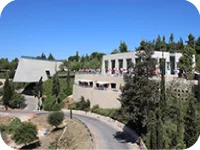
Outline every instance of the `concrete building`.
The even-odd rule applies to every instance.
[[[61,61],[55,60],[55,61],[39,59],[37,59],[33,57],[28,57],[22,56],[20,60],[14,77],[13,82],[23,82],[27,83],[38,82],[41,77],[43,77],[43,81],[47,80],[47,79],[55,74],[55,72],[59,70],[59,66],[64,63]]]
[[[99,107],[104,108],[117,108],[121,107],[120,101],[118,99],[120,98],[121,92],[120,87],[124,85],[123,75],[118,75],[108,74],[106,73],[106,69],[116,68],[118,69],[122,68],[124,69],[128,69],[131,62],[133,63],[137,63],[137,59],[136,52],[127,52],[129,53],[124,53],[108,55],[104,55],[102,61],[102,70],[101,74],[76,74],[75,77],[75,81],[73,89],[73,98],[75,101],[79,101],[82,95],[85,99],[85,100],[89,99],[92,107],[95,105],[99,105]],[[174,53],[172,54],[168,52],[164,52],[164,56],[166,64],[166,73],[167,75],[165,77],[167,82],[166,84],[168,87],[172,85],[173,82],[174,84],[173,88],[175,93],[179,96],[179,95],[183,95],[183,93],[187,93],[184,95],[187,95],[188,91],[190,91],[192,85],[197,84],[195,83],[189,82],[183,79],[178,80],[177,75],[172,75],[174,70],[178,70],[177,65],[182,54],[178,53]],[[153,58],[157,60],[157,61],[159,65],[159,61],[162,57],[162,52],[154,52]],[[160,80],[160,78],[155,76],[154,80]],[[195,64],[195,57],[193,57],[194,66]],[[180,84],[177,83],[181,83],[181,86],[176,86]],[[182,88],[184,83],[184,88]]]
[[[137,52],[126,52],[128,53],[123,53],[115,54],[105,55],[103,56],[102,65],[102,74],[104,74],[106,73],[106,69],[111,69],[116,68],[119,70],[122,68],[128,70],[131,63],[136,64],[138,60],[137,59]],[[163,56],[165,60],[166,64],[166,74],[173,74],[175,69],[176,71],[178,68],[177,66],[179,62],[179,60],[182,55],[181,53],[175,53],[163,52]],[[155,51],[151,58],[153,58],[157,60],[157,64],[159,67],[159,62],[162,57],[162,52],[158,51]],[[193,56],[193,57],[194,67],[195,65],[195,56]]]

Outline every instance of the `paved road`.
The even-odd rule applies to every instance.
[[[113,127],[113,125],[108,123],[106,123],[96,118],[92,118],[92,117],[75,114],[72,115],[85,123],[91,131],[94,137],[96,144],[96,149],[133,149],[132,145],[125,140],[127,140],[129,136],[122,133],[120,129],[118,128]]]
[[[38,99],[33,96],[23,95],[25,98],[25,103],[27,106],[21,111],[26,112],[32,112],[37,110],[37,107]]]
[[[96,149],[133,149],[133,145],[126,141],[130,141],[130,136],[126,135],[127,134],[122,133],[120,129],[115,127],[110,123],[107,123],[97,118],[93,118],[89,116],[85,115],[75,114],[72,116],[79,119],[86,124],[91,131],[94,137],[96,145]],[[37,114],[47,113],[49,112],[43,112],[35,111],[37,108],[37,98],[35,98],[32,96],[25,96],[26,100],[27,107],[23,110],[19,112],[4,112],[4,114],[12,115],[16,116],[25,115],[33,112]],[[66,116],[69,116],[69,113],[65,112]],[[1,111],[0,113],[1,115]]]

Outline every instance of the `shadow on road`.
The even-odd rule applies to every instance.
[[[129,142],[134,143],[138,140],[134,138],[130,135],[124,132],[118,132],[120,131],[117,132],[113,135],[115,139],[116,139],[121,143],[128,143]]]

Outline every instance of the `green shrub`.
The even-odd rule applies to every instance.
[[[7,128],[9,134],[13,134],[17,128],[19,128],[22,124],[22,123],[19,118],[14,118]]]
[[[24,105],[25,101],[24,95],[23,97],[22,95],[15,92],[14,93],[12,96],[12,98],[9,102],[9,106],[12,108],[19,108]]]
[[[75,102],[73,103],[68,105],[68,108],[74,110],[76,110],[76,103]]]
[[[30,122],[25,122],[17,128],[17,131],[16,129],[11,137],[13,141],[14,140],[16,144],[29,144],[29,143],[34,141],[38,139],[37,134],[37,129],[35,125]]]
[[[55,112],[54,112],[50,114],[49,113],[48,119],[48,123],[51,125],[56,127],[56,128],[63,122],[64,118],[64,113],[62,112],[57,111]]]
[[[8,126],[4,125],[0,125],[0,132],[4,133],[8,133],[9,134],[8,130]]]
[[[127,123],[127,118],[125,117],[124,116],[121,111],[120,109],[113,109],[115,108],[111,109],[104,109],[99,107],[99,105],[94,105],[92,109],[91,110],[92,113],[100,114],[101,115],[112,118],[113,119],[117,120],[125,124]]]
[[[43,105],[43,109],[47,111],[58,111],[62,109],[63,107],[64,109],[64,104],[65,103],[61,102],[57,104],[56,103],[55,97],[51,96],[47,96],[47,97],[44,101]]]
[[[81,100],[80,101],[76,103],[76,109],[79,110],[89,111],[90,109],[90,102],[88,99],[86,102],[83,96],[81,96]]]

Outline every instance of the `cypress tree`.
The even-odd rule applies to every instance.
[[[52,93],[56,98],[56,103],[58,103],[58,97],[60,90],[60,85],[59,80],[57,72],[53,77],[53,82]]]
[[[188,100],[189,102],[187,109],[187,111],[184,119],[185,123],[184,142],[185,141],[187,148],[192,147],[190,146],[194,145],[198,138],[197,125],[195,108],[194,103],[195,99],[190,96]]]
[[[7,110],[9,105],[9,100],[10,102],[13,94],[13,93],[11,85],[10,85],[8,77],[7,76],[5,83],[4,82],[3,92],[3,96],[2,100],[6,110]]]
[[[48,59],[49,60],[55,60],[55,59],[51,53],[50,52]]]

